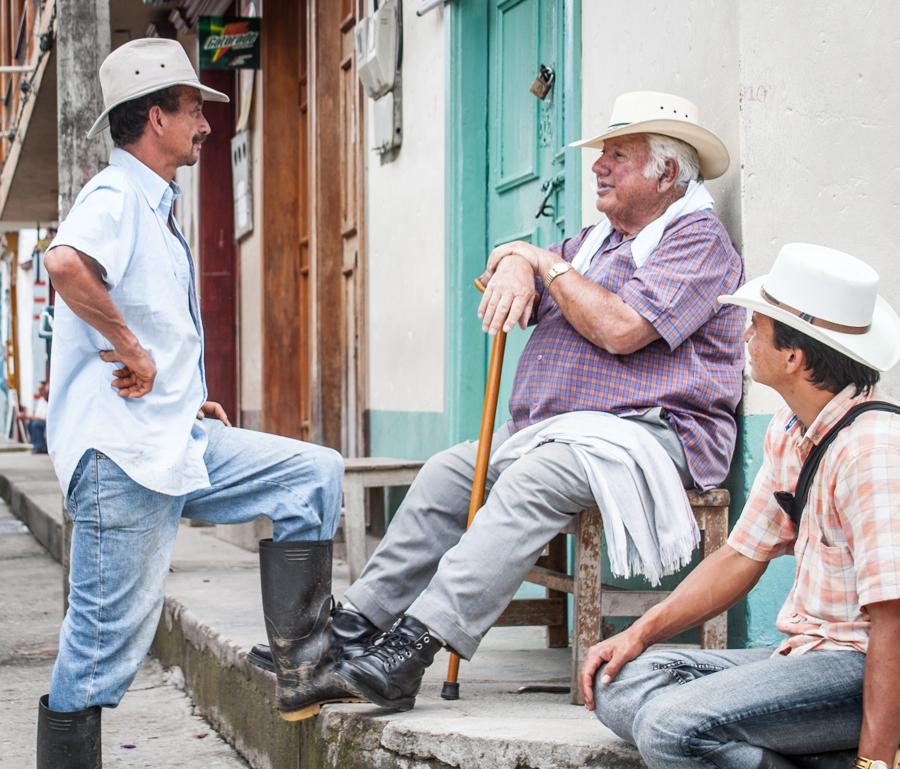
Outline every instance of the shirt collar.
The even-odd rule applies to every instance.
[[[871,400],[877,397],[874,389],[867,395],[861,395],[854,397],[855,387],[852,383],[836,394],[819,413],[811,425],[804,432],[797,416],[793,414],[785,426],[785,431],[791,433],[799,446],[808,441],[816,446],[829,431],[854,405]]]
[[[119,147],[114,147],[110,153],[109,164],[125,169],[144,195],[152,209],[160,211],[167,219],[175,200],[181,193],[180,187],[174,182],[167,182],[154,171],[129,152]]]

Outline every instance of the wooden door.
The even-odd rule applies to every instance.
[[[364,348],[364,308],[365,288],[360,256],[361,249],[360,226],[364,186],[363,170],[365,158],[362,113],[362,94],[355,64],[354,43],[354,29],[357,21],[356,0],[341,0],[342,10],[339,32],[340,38],[340,137],[341,263],[344,339],[341,384],[341,409],[342,413],[341,448],[346,457],[367,454],[363,419],[367,388]]]
[[[489,31],[487,242],[486,253],[499,244],[513,240],[523,240],[545,247],[561,239],[565,229],[565,214],[563,210],[565,133],[563,104],[564,0],[490,0]],[[517,361],[530,333],[515,329],[508,337],[497,419],[498,424],[508,419],[508,402]],[[540,99],[529,90],[542,65],[553,72],[553,84],[545,99]],[[546,205],[542,215],[537,215],[539,207],[546,196]]]

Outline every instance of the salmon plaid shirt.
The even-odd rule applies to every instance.
[[[764,460],[747,503],[727,542],[738,552],[757,561],[767,561],[791,551],[796,558],[795,582],[778,616],[775,627],[788,636],[777,649],[781,654],[800,653],[813,649],[835,650],[852,649],[866,653],[870,621],[864,606],[900,597],[900,415],[867,411],[839,433],[821,460],[798,531],[773,498],[775,490],[794,492],[802,463],[813,447],[854,404],[879,397],[876,393],[852,398],[852,385],[835,395],[805,432],[787,406],[773,417],[766,435]]]

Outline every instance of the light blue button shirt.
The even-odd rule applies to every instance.
[[[99,332],[83,321],[57,295],[52,346],[48,424],[48,449],[64,493],[83,453],[90,448],[103,452],[136,482],[151,490],[170,495],[181,495],[210,485],[203,457],[208,438],[196,414],[207,396],[203,358],[203,333],[190,250],[172,215],[172,206],[180,191],[126,151],[116,147],[110,155],[109,166],[87,182],[49,248],[65,244],[93,258],[102,268],[110,296],[139,342],[154,358],[158,371],[152,391],[138,399],[121,398],[111,385],[115,365],[102,361],[97,353],[113,347]]]

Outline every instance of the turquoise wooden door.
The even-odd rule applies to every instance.
[[[561,239],[565,230],[565,132],[563,101],[564,92],[565,0],[489,0],[487,204],[486,253],[499,244],[513,240],[523,240],[545,247]],[[517,329],[510,332],[507,343],[497,420],[498,425],[509,418],[508,401],[518,358],[531,332]],[[545,99],[538,98],[529,88],[542,70],[546,79],[552,76],[552,85]]]

